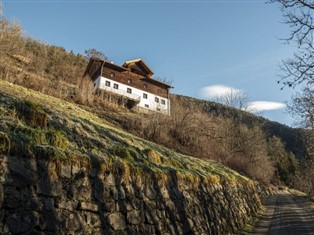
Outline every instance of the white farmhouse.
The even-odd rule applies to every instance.
[[[129,106],[141,109],[157,111],[170,116],[170,107],[169,90],[174,87],[152,78],[153,72],[141,59],[131,60],[133,61],[127,61],[121,66],[112,63],[98,58],[91,58],[85,72],[84,76],[88,75],[94,83],[95,89],[99,89],[107,92],[122,96],[127,98]]]

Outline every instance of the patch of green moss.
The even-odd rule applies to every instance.
[[[14,131],[9,133],[9,138],[11,142],[12,147],[11,148],[11,153],[15,155],[26,154],[33,154],[39,156],[48,157],[60,155],[62,157],[65,155],[60,152],[68,147],[68,142],[63,132],[58,130],[52,129],[45,130],[41,129],[33,128],[26,126],[17,126]]]
[[[140,153],[135,149],[132,147],[128,147],[127,149],[129,153],[134,160],[140,159],[141,157]]]
[[[31,101],[27,100],[23,101],[25,102],[20,102],[17,108],[18,112],[20,118],[25,121],[26,124],[32,127],[35,127],[46,128],[48,120],[47,115],[44,110],[42,106]]]
[[[53,128],[50,128],[46,134],[46,138],[47,138],[49,144],[54,147],[60,149],[65,150],[68,146],[68,141],[66,137],[64,132],[60,130],[57,130]]]
[[[35,143],[44,144],[46,140],[43,132],[32,128],[17,126],[14,131],[9,133],[9,137],[11,142],[11,154],[16,155],[26,154],[32,152],[32,147],[33,147]]]
[[[160,155],[154,150],[150,148],[148,148],[143,151],[144,153],[150,161],[154,163],[159,164],[162,162]]]
[[[66,160],[66,158],[64,154],[56,148],[52,147],[54,146],[44,145],[35,145],[32,150],[35,155],[41,158],[43,158],[53,160]]]
[[[124,146],[118,145],[113,146],[110,150],[109,148],[109,151],[113,156],[116,156],[123,159],[127,159],[131,161],[133,160],[133,158],[128,148]]]

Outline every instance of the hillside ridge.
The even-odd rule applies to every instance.
[[[244,227],[258,211],[261,207],[258,195],[257,183],[212,160],[200,159],[178,153],[120,130],[93,114],[80,108],[76,105],[29,89],[0,80],[0,141],[1,179],[0,184],[2,195],[0,199],[3,218],[0,223],[0,232],[15,234],[25,234],[31,232],[56,232],[93,234],[102,233],[115,234],[119,232],[123,234],[193,234],[208,233],[212,234],[233,233]]]

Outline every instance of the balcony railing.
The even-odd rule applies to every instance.
[[[122,90],[111,88],[113,87],[104,86],[106,85],[102,84],[97,88],[104,90],[117,94],[123,96],[125,96],[134,101],[139,102],[140,102],[141,98],[141,96],[134,94],[132,94]]]

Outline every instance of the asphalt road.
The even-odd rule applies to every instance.
[[[314,210],[310,208],[308,201],[303,197],[293,195],[288,192],[284,191],[278,191],[278,194],[268,197],[263,200],[263,203],[266,208],[266,211],[255,227],[255,228],[251,234],[262,235],[262,234],[273,235],[314,235]]]

